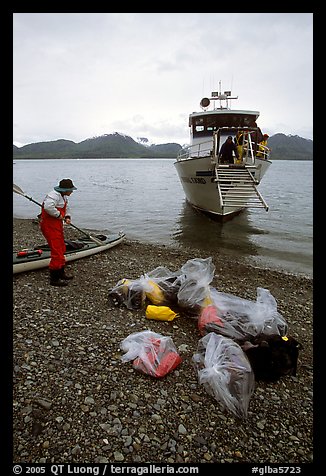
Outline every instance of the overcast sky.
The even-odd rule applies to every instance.
[[[232,108],[260,111],[259,126],[270,135],[280,132],[313,139],[313,13],[13,13],[13,143],[19,146],[36,142],[63,139],[79,142],[91,137],[118,132],[137,138],[146,137],[152,143],[176,142],[182,144],[189,143],[188,114],[200,110],[200,100],[218,90],[220,80],[222,91],[231,90],[239,99],[232,102]]]

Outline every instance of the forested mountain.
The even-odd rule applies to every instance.
[[[141,143],[136,141],[129,136],[117,133],[113,133],[87,139],[79,143],[74,142],[69,140],[61,139],[55,141],[43,142],[29,144],[19,148],[13,144],[13,159],[25,158],[54,158],[58,159],[63,158],[155,158],[175,158],[182,146],[176,143],[170,143],[154,145],[147,145],[148,141],[145,137],[141,139]],[[313,141],[296,136],[286,135],[279,133],[269,137],[268,146],[272,149],[271,156],[271,160],[312,160],[313,156]]]
[[[115,133],[87,139],[79,143],[62,139],[57,141],[43,142],[26,145],[20,148],[13,146],[13,159],[26,158],[129,158],[156,158],[175,157],[181,148],[179,144],[173,143],[154,145],[144,145],[127,136],[118,133]]]
[[[280,159],[285,160],[313,160],[313,141],[311,140],[305,139],[296,135],[285,135],[281,133],[277,133],[269,138],[268,145],[271,149],[271,159],[274,160]]]

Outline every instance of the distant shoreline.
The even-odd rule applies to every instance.
[[[36,157],[14,157],[13,160],[106,160],[135,159],[143,159],[150,160],[163,159],[167,159],[172,160],[177,158],[175,157],[42,157],[44,158]]]
[[[70,160],[111,160],[130,159],[134,159],[136,160],[141,159],[152,160],[163,159],[167,159],[172,160],[177,158],[175,157],[41,157],[43,158],[37,157],[14,157],[13,160]],[[313,162],[313,159],[287,159],[271,158],[270,161],[277,161],[281,160],[288,161],[309,161]]]
[[[70,159],[113,158],[176,158],[179,152],[184,148],[189,146],[188,141],[182,144],[174,142],[170,142],[161,144],[152,144],[145,137],[145,143],[134,140],[133,138],[124,134],[114,133],[86,139],[86,140],[76,143],[73,141],[62,139],[27,144],[20,147],[13,145],[13,159],[48,159],[52,158],[64,159],[62,158]],[[286,135],[282,133],[277,133],[269,137],[268,142],[268,146],[271,151],[271,160],[313,160],[313,141],[296,135]]]

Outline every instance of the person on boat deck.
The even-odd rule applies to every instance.
[[[66,265],[65,255],[66,247],[64,237],[63,222],[70,224],[70,213],[68,205],[68,197],[76,188],[70,179],[62,179],[58,185],[46,195],[42,204],[42,209],[40,219],[40,228],[43,234],[46,239],[51,251],[51,256],[49,266],[50,280],[50,284],[56,286],[67,286],[67,281],[73,278],[65,273],[65,263]]]
[[[237,147],[238,157],[236,162],[241,164],[242,163],[243,151],[243,145],[244,135],[243,131],[238,131],[235,138],[235,143]]]
[[[257,152],[257,157],[261,157],[262,158],[266,157],[266,152],[268,151],[267,144],[269,136],[270,135],[266,134],[267,133],[263,134],[263,140],[260,141],[258,145],[259,145],[258,154]]]
[[[228,137],[222,146],[220,150],[219,155],[220,163],[225,164],[234,164],[233,153],[234,152],[237,159],[238,159],[238,153],[237,148],[234,142],[233,141],[232,136],[228,136]]]

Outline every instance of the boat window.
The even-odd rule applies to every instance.
[[[255,115],[239,114],[236,113],[232,114],[227,114],[219,113],[217,114],[211,114],[204,116],[196,117],[192,118],[193,134],[194,137],[207,136],[211,136],[218,128],[223,127],[255,127]]]
[[[218,129],[218,126],[216,122],[216,116],[208,116],[206,119],[206,130],[212,133]]]

